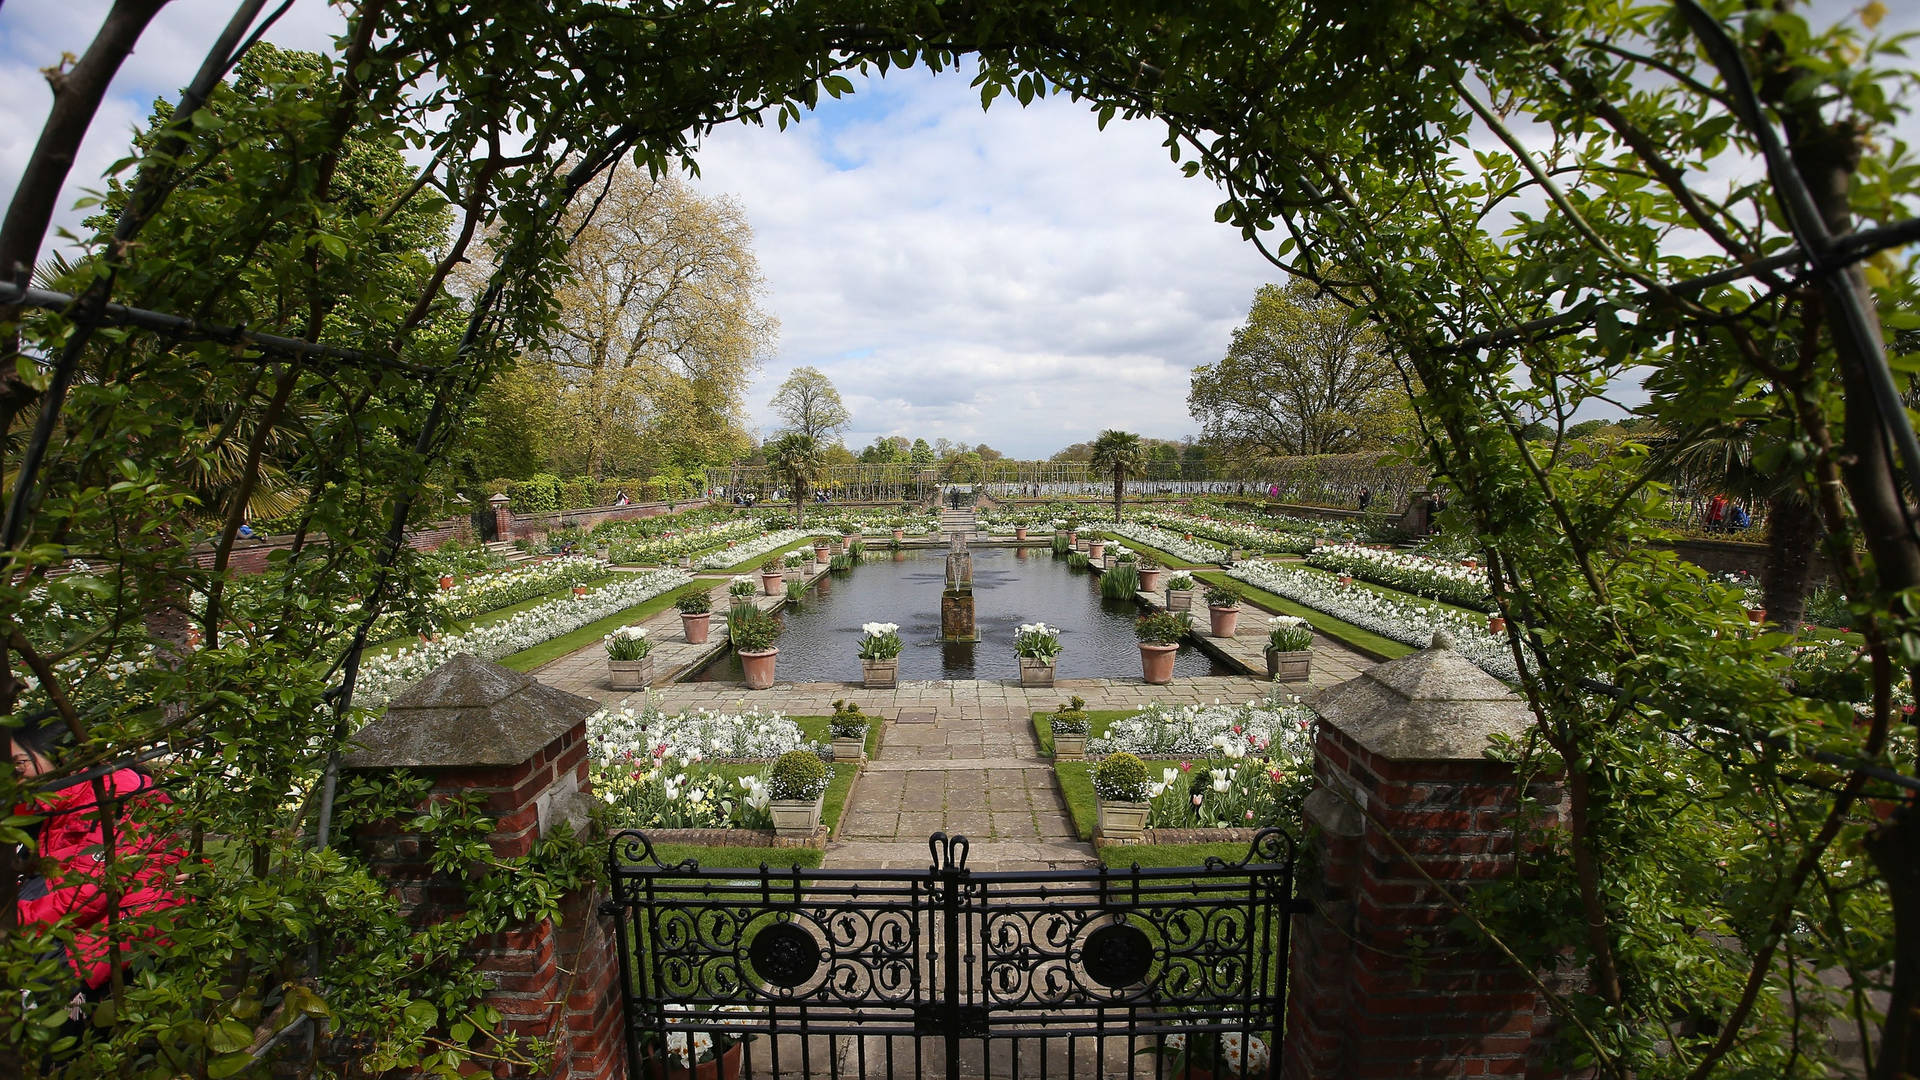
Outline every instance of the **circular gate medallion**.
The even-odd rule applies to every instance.
[[[816,971],[820,965],[819,946],[810,934],[792,923],[780,923],[766,927],[757,934],[749,947],[748,956],[756,972],[771,984],[788,989],[804,984]]]
[[[1142,981],[1150,970],[1153,956],[1152,944],[1142,930],[1129,924],[1116,924],[1098,928],[1087,937],[1082,951],[1083,965],[1089,977],[1101,985],[1111,988],[1131,986]]]

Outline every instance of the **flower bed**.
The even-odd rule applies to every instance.
[[[1203,541],[1186,539],[1184,535],[1148,524],[1130,522],[1102,527],[1106,532],[1132,540],[1187,562],[1203,564],[1224,564],[1228,553],[1217,545]]]
[[[1088,741],[1087,754],[1097,757],[1124,751],[1146,758],[1213,756],[1235,759],[1253,755],[1302,764],[1311,759],[1309,731],[1315,715],[1294,696],[1285,700],[1263,699],[1240,705],[1206,705],[1171,708],[1155,703],[1138,713],[1108,722],[1104,733]]]
[[[789,547],[813,536],[812,532],[783,529],[738,545],[709,554],[698,562],[699,568],[718,569],[737,565],[762,555]]]
[[[726,541],[754,537],[765,528],[765,522],[757,517],[748,517],[688,530],[674,535],[634,540],[615,540],[611,546],[611,555],[616,563],[627,565],[670,561],[697,555],[723,545]]]
[[[1398,551],[1384,551],[1352,545],[1315,548],[1305,560],[1309,565],[1432,599],[1485,611],[1494,607],[1484,571],[1465,568],[1456,562]]]
[[[546,560],[534,565],[474,577],[450,589],[438,591],[429,598],[434,610],[436,627],[457,621],[463,621],[564,588],[598,581],[610,576],[606,564],[597,559],[584,556],[568,556]],[[378,642],[405,635],[408,631],[407,612],[389,603],[370,629],[368,640]]]
[[[1149,512],[1138,515],[1141,522],[1181,534],[1190,533],[1236,547],[1250,548],[1257,551],[1305,554],[1325,541],[1325,534],[1281,530],[1186,515]]]
[[[380,656],[369,656],[361,669],[354,703],[369,709],[383,706],[390,698],[457,654],[468,653],[493,661],[601,620],[691,581],[685,572],[675,569],[665,569],[626,575],[585,595],[560,598],[494,623]]]
[[[1229,576],[1388,638],[1421,648],[1429,645],[1434,631],[1444,629],[1454,637],[1456,651],[1494,676],[1512,682],[1518,677],[1504,636],[1491,635],[1482,616],[1419,601],[1411,596],[1404,599],[1356,586],[1343,586],[1325,573],[1292,568],[1257,560],[1238,562],[1228,569]]]

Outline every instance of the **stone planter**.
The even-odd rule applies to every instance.
[[[1112,802],[1101,799],[1098,803],[1098,826],[1100,835],[1108,840],[1125,841],[1137,841],[1143,836],[1151,804],[1144,802]]]
[[[1172,612],[1191,612],[1198,589],[1181,589],[1177,590],[1169,589],[1167,593],[1167,609]]]
[[[1087,553],[1091,542],[1083,538],[1079,538],[1072,541],[1075,550],[1083,554]]]
[[[1084,757],[1087,735],[1083,734],[1065,734],[1053,732],[1054,753],[1055,759],[1080,759]]]
[[[772,686],[775,680],[775,671],[778,648],[754,652],[738,651],[748,689],[766,689]]]
[[[1165,574],[1163,568],[1142,568],[1137,571],[1140,590],[1157,595],[1160,591]]]
[[[738,1080],[744,1044],[736,1043],[725,1050],[718,1057],[686,1067],[676,1064],[677,1059],[664,1060],[657,1056],[643,1057],[640,1062],[642,1080]]]
[[[1224,607],[1209,605],[1210,632],[1213,637],[1232,638],[1236,632],[1240,610],[1237,605]]]
[[[863,761],[865,757],[865,737],[843,737],[835,736],[832,740],[834,762],[856,762]]]
[[[1018,657],[1020,685],[1024,687],[1051,688],[1054,684],[1056,663],[1041,660],[1034,657]]]
[[[1228,559],[1229,563],[1236,563],[1247,560],[1248,555],[1246,549],[1238,548],[1230,548],[1228,554]]]
[[[779,571],[771,572],[763,571],[760,576],[764,593],[771,596],[784,594],[784,573]]]
[[[711,612],[691,613],[682,612],[680,616],[686,641],[691,644],[705,644],[709,639],[711,624]]]
[[[810,578],[817,573],[820,563],[826,560],[821,560],[809,559],[802,568],[803,572],[803,579]]]
[[[1089,540],[1087,553],[1091,561],[1098,563],[1104,560],[1105,540]]]
[[[606,545],[600,545],[595,550],[596,557],[602,561],[610,561],[611,555],[610,546]]]
[[[617,690],[629,690],[642,689],[650,685],[654,677],[654,661],[651,655],[637,660],[607,660],[611,688]]]
[[[1161,645],[1142,642],[1139,646],[1143,672],[1143,678],[1146,683],[1154,685],[1162,685],[1172,682],[1174,659],[1178,649],[1178,644]]]
[[[1312,655],[1312,650],[1286,651],[1267,649],[1265,655],[1268,675],[1270,679],[1283,682],[1304,681],[1309,678]]]
[[[692,556],[681,556],[678,560],[678,566],[683,569],[692,569]]]
[[[862,659],[863,685],[867,688],[891,689],[897,686],[898,657],[884,660],[876,660]]]
[[[780,836],[812,836],[819,826],[824,795],[808,800],[770,800],[770,810],[776,834]]]

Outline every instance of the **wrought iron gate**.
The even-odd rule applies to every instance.
[[[1186,1067],[1220,1076],[1267,1075],[1265,1060],[1277,1054],[1283,1020],[1289,915],[1301,909],[1292,892],[1294,851],[1290,837],[1271,829],[1260,831],[1239,863],[1212,859],[1201,867],[979,872],[967,869],[968,840],[937,833],[930,838],[932,864],[924,870],[704,869],[692,861],[664,866],[644,833],[624,832],[613,839],[608,859],[614,892],[602,911],[617,919],[630,1076],[652,1078],[722,1046],[739,1063],[741,1077],[1175,1076]]]

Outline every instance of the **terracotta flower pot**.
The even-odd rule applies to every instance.
[[[1139,584],[1139,590],[1155,594],[1159,593],[1164,575],[1164,570],[1159,568],[1145,569],[1138,570]]]
[[[450,575],[442,575],[439,579],[439,585],[440,589],[445,590],[451,589],[454,584],[454,578]]]
[[[1076,545],[1078,542],[1078,534],[1077,530],[1068,530],[1066,534],[1067,540],[1070,545]]]
[[[1488,621],[1488,633],[1497,635],[1505,633],[1507,625],[1505,619],[1500,616],[1496,615],[1490,617]]]
[[[765,572],[760,574],[764,594],[771,596],[784,594],[784,571]]]
[[[1015,533],[1015,538],[1017,542],[1025,542],[1028,538],[1028,531],[1026,527],[1022,526],[1016,526]]]
[[[682,612],[680,616],[686,641],[691,644],[703,644],[708,641],[711,627],[711,612],[690,613]]]
[[[1209,605],[1210,632],[1213,637],[1232,638],[1236,632],[1240,610],[1237,605],[1224,607]]]
[[[774,684],[778,648],[761,651],[740,651],[738,654],[749,689],[767,689]]]
[[[1088,552],[1089,559],[1095,562],[1099,562],[1103,560],[1104,556],[1105,544],[1105,540],[1090,540],[1088,546]]]
[[[902,541],[904,538],[904,529],[892,529],[892,538],[896,541]]]
[[[1346,574],[1341,574],[1338,578],[1339,583],[1343,586],[1352,586],[1354,582],[1354,578],[1350,575]]]
[[[572,591],[573,595],[577,597],[583,597],[587,595],[589,590],[585,585],[574,585]]]
[[[1169,683],[1172,678],[1175,655],[1178,649],[1178,644],[1161,645],[1142,642],[1139,646],[1142,664],[1144,681],[1149,684],[1162,685]]]
[[[1767,615],[1767,611],[1764,607],[1747,608],[1747,614],[1750,622],[1758,624],[1765,622]]]
[[[820,544],[813,547],[815,563],[824,563],[828,562],[831,556],[830,546],[826,544]]]

